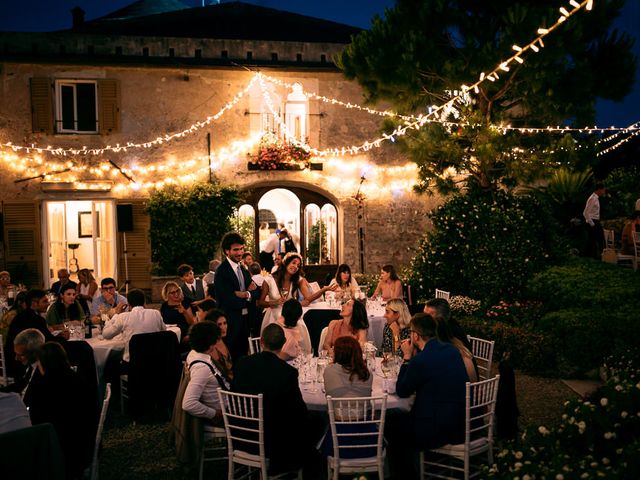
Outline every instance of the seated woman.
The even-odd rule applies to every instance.
[[[48,309],[46,317],[46,322],[50,329],[55,330],[62,330],[65,328],[64,324],[72,321],[79,322],[83,322],[85,317],[85,313],[81,305],[76,299],[76,284],[67,284],[61,287],[59,296],[56,302]]]
[[[219,396],[217,392],[217,388],[229,389],[228,381],[224,378],[220,368],[213,362],[218,356],[216,345],[220,340],[220,328],[212,321],[205,320],[191,326],[189,330],[189,341],[192,349],[187,356],[186,363],[190,371],[190,380],[185,390],[182,405],[183,410],[194,416],[204,418],[206,424],[222,427],[223,422]]]
[[[372,390],[373,376],[363,359],[362,350],[357,340],[349,336],[343,336],[336,339],[334,347],[334,361],[324,370],[324,382],[326,394],[335,397],[364,397],[371,396]],[[351,458],[375,455],[375,449],[360,449],[351,448],[339,450],[342,458]],[[337,430],[341,433],[353,433],[367,431],[374,432],[369,424],[364,431],[361,425],[336,425]],[[326,455],[333,455],[333,444],[332,437],[329,432],[325,437],[322,446],[322,452]],[[367,437],[354,437],[352,441],[362,440],[368,444],[371,439]],[[347,443],[347,439],[343,439],[341,442]],[[341,412],[336,412],[337,417]]]
[[[467,349],[461,340],[453,336],[447,322],[441,317],[433,317],[436,324],[436,334],[437,340],[451,344],[457,348],[462,358],[470,382],[478,382],[478,377],[477,367],[472,352],[468,349]]]
[[[38,368],[42,376],[39,382],[34,382],[29,409],[32,424],[51,423],[55,428],[63,454],[67,478],[82,478],[83,471],[91,462],[98,418],[98,404],[97,393],[76,373],[71,368],[66,353],[60,344],[55,342],[46,342],[38,353]]]
[[[346,300],[353,298],[355,299],[359,298],[360,289],[356,281],[352,276],[350,267],[346,264],[341,264],[338,268],[335,277],[330,282],[329,286],[337,285],[336,298]]]
[[[289,299],[283,304],[281,315],[278,320],[278,324],[282,326],[284,330],[286,340],[280,355],[283,360],[287,361],[292,359],[301,354],[311,354],[311,345],[308,331],[302,319],[302,306],[296,299]]]
[[[213,321],[217,325],[220,330],[220,340],[215,344],[215,348],[217,351],[214,361],[227,379],[232,380],[233,378],[233,364],[231,356],[225,341],[227,334],[228,327],[226,314],[221,310],[215,308],[208,312],[204,320]]]
[[[216,305],[215,301],[211,299],[206,298],[198,303],[195,308],[195,322],[199,322],[204,320],[208,313],[213,310],[216,309]]]
[[[164,301],[161,305],[160,310],[161,315],[165,324],[170,325],[176,325],[180,328],[182,341],[185,345],[188,340],[188,332],[190,325],[195,324],[195,319],[191,310],[189,302],[185,299],[181,288],[176,282],[168,282],[163,286],[161,294]]]
[[[99,294],[99,290],[98,285],[93,275],[89,269],[84,268],[78,271],[78,284],[76,288],[77,299],[81,304],[86,313],[90,314],[93,299]]]
[[[389,264],[383,266],[381,272],[380,280],[373,294],[373,297],[380,296],[385,302],[393,298],[402,298],[402,283],[397,275],[394,266]]]
[[[628,255],[635,255],[634,241],[634,237],[636,233],[640,232],[640,211],[636,211],[631,217],[629,221],[625,224],[622,231],[621,242],[621,253]]]
[[[262,285],[260,298],[257,303],[259,307],[263,307],[266,309],[261,328],[261,332],[269,323],[274,323],[278,320],[283,303],[290,298],[298,298],[298,292],[302,295],[303,299],[301,303],[303,306],[307,306],[312,302],[322,296],[326,291],[337,289],[337,286],[326,286],[316,292],[312,292],[308,282],[304,277],[304,273],[302,269],[302,257],[294,252],[286,253],[282,264],[272,276],[266,277]]]
[[[328,351],[333,348],[337,338],[344,336],[350,336],[354,338],[361,344],[366,344],[369,324],[366,310],[364,306],[361,302],[351,299],[343,304],[340,314],[342,318],[338,320],[333,320],[329,323],[327,333],[324,344],[322,348]]]
[[[411,316],[406,303],[401,298],[395,298],[388,301],[385,310],[384,317],[386,321],[383,332],[382,353],[387,352],[401,354],[400,347],[401,342],[410,337],[410,329],[409,327]]]

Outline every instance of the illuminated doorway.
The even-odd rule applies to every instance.
[[[97,280],[107,277],[116,277],[116,238],[114,204],[111,200],[84,201],[44,201],[45,223],[44,228],[45,254],[45,285],[50,285],[57,280],[57,271],[62,268],[68,269],[73,280],[77,282],[77,273],[79,269],[88,268]]]

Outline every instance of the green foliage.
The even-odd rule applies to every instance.
[[[522,65],[513,64],[509,72],[501,72],[499,81],[481,83],[479,94],[472,94],[473,101],[457,107],[446,119],[467,124],[455,127],[432,124],[397,140],[419,166],[421,184],[419,190],[438,189],[445,192],[457,188],[455,181],[446,175],[450,167],[469,174],[468,180],[484,188],[530,182],[559,163],[583,167],[594,159],[589,149],[577,150],[571,137],[564,135],[522,135],[516,132],[501,133],[491,128],[491,124],[510,124],[514,126],[534,126],[557,125],[572,121],[576,126],[593,125],[596,98],[621,99],[629,92],[634,80],[636,58],[630,51],[634,40],[626,34],[608,33],[611,24],[623,4],[624,0],[603,0],[595,2],[592,13],[580,12],[545,39],[546,47],[536,54],[526,54]],[[348,79],[357,79],[371,102],[388,101],[401,113],[423,112],[431,105],[443,105],[450,97],[450,92],[475,82],[480,72],[487,72],[513,53],[512,45],[527,45],[539,26],[549,26],[558,18],[557,3],[551,0],[516,0],[506,3],[501,0],[450,0],[430,1],[398,0],[394,8],[386,10],[384,18],[374,17],[371,29],[357,34],[336,61]]]
[[[366,297],[371,297],[380,280],[380,275],[376,273],[377,274],[352,273],[354,278],[358,284],[363,292],[368,296]],[[369,286],[367,290],[362,290],[363,285]]]
[[[242,216],[239,215],[237,209],[234,209],[231,221],[231,228],[242,235],[245,240],[245,251],[256,255],[254,228],[254,217]]]
[[[455,195],[431,214],[434,229],[424,237],[411,267],[410,283],[417,289],[418,297],[431,297],[436,287],[490,302],[519,297],[524,287],[533,274],[546,266],[559,255],[561,244],[555,231],[555,226],[544,205],[535,198],[528,196],[517,197],[507,192],[499,191],[491,195],[472,191],[465,195]]]
[[[308,243],[307,256],[308,263],[313,264],[321,263],[320,250],[321,240],[326,238],[326,232],[327,234],[326,226],[322,220],[318,220],[311,228],[310,230]],[[326,241],[322,243],[326,245]]]
[[[601,478],[613,480],[640,478],[640,463],[638,459],[640,451],[640,403],[640,367],[627,356],[614,361],[609,360],[605,368],[607,379],[606,384],[587,400],[579,399],[566,402],[560,424],[554,428],[543,426],[530,426],[517,442],[509,442],[495,457],[494,465],[486,466],[480,477],[490,479],[537,478],[560,479],[590,479]]]
[[[608,219],[619,217],[629,217],[634,211],[635,202],[640,196],[640,166],[631,166],[624,168],[618,168],[612,171],[606,179],[607,193],[602,203],[602,218]]]
[[[165,275],[175,274],[179,264],[186,263],[191,264],[196,272],[208,271],[208,264],[218,249],[220,240],[226,231],[230,230],[230,216],[239,199],[237,189],[214,183],[198,183],[187,187],[169,187],[153,192],[146,205],[146,211],[151,217],[150,235],[151,239],[152,260],[158,264],[158,274]]]

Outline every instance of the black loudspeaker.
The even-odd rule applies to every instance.
[[[133,231],[133,215],[132,204],[117,204],[117,228],[119,232],[129,232]]]

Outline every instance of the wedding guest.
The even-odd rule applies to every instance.
[[[302,354],[310,354],[312,350],[309,334],[307,328],[302,319],[302,305],[295,299],[289,299],[283,305],[281,315],[278,320],[278,324],[284,329],[286,341],[281,351],[281,358],[286,361],[290,360]]]
[[[71,321],[83,322],[85,317],[85,313],[81,305],[76,299],[76,286],[69,283],[61,287],[58,299],[47,311],[46,320],[48,326],[54,330],[65,330],[64,324]]]
[[[203,285],[208,286],[214,284],[215,278],[215,272],[220,264],[222,262],[218,259],[214,259],[209,262],[209,272],[204,275],[202,279]]]
[[[409,327],[411,316],[406,303],[400,298],[389,299],[386,305],[384,317],[386,321],[383,332],[382,352],[390,352],[394,354],[400,351],[400,346],[402,341],[408,338],[410,334]]]
[[[84,470],[91,463],[98,417],[97,394],[71,367],[64,349],[56,342],[47,342],[38,350],[38,369],[42,377],[40,381],[34,384],[29,410],[32,424],[51,423],[56,432],[64,458],[66,479],[82,479]]]
[[[283,303],[290,298],[298,298],[298,292],[302,295],[303,299],[301,304],[307,307],[310,303],[319,298],[327,291],[337,289],[336,285],[324,287],[316,292],[313,292],[304,276],[302,268],[302,258],[298,253],[292,252],[284,257],[283,264],[274,275],[270,277],[266,277],[262,287],[258,305],[267,309],[262,324],[261,331],[268,324],[276,322],[280,315]]]
[[[161,305],[160,312],[164,323],[168,325],[177,325],[181,331],[181,342],[185,347],[188,343],[188,335],[189,327],[196,322],[191,309],[189,301],[184,298],[182,288],[175,282],[170,281],[165,284],[162,289],[161,294],[164,301]]]
[[[29,328],[20,332],[13,341],[13,351],[15,355],[15,359],[20,363],[21,367],[19,374],[13,377],[16,379],[15,383],[4,388],[3,391],[10,391],[19,393],[26,407],[29,408],[33,399],[33,393],[36,386],[41,380],[41,374],[37,367],[37,356],[39,351],[45,343],[45,336],[38,330],[33,328]]]
[[[101,315],[104,314],[111,318],[115,314],[123,312],[127,307],[127,301],[125,297],[117,292],[116,287],[116,282],[113,278],[105,277],[100,281],[101,289],[100,288],[101,294],[93,299],[90,311],[93,323],[97,323],[101,321]]]
[[[208,313],[216,308],[216,302],[211,299],[205,299],[196,305],[195,318],[195,322],[199,322],[204,320]]]
[[[360,289],[356,281],[352,276],[351,268],[346,264],[340,264],[336,272],[335,277],[331,280],[330,285],[337,285],[336,296],[346,300],[352,298],[359,299]]]
[[[262,274],[262,268],[259,263],[254,261],[249,268],[249,273],[251,274],[253,282],[260,288],[264,282],[265,278]]]
[[[337,338],[344,336],[350,336],[356,339],[361,345],[366,343],[368,330],[369,326],[366,309],[361,302],[351,299],[343,304],[340,314],[342,318],[337,320],[333,320],[329,323],[324,345],[323,349],[328,351],[332,349]]]
[[[603,183],[597,183],[594,191],[589,197],[584,207],[583,215],[588,227],[588,239],[587,254],[592,257],[600,260],[604,244],[604,231],[601,223],[600,206],[600,198],[607,192]]]
[[[10,325],[13,320],[18,314],[27,309],[27,305],[26,301],[27,293],[26,291],[21,291],[16,294],[15,300],[13,304],[4,314],[0,316],[0,335],[6,338]]]
[[[9,308],[9,293],[13,288],[11,281],[10,273],[7,271],[0,271],[0,315],[2,312],[2,308]]]
[[[462,327],[451,314],[451,311],[449,303],[446,299],[440,298],[434,298],[427,301],[424,308],[424,313],[428,314],[438,321],[442,320],[446,323],[450,333],[455,338],[468,350],[471,351],[472,347],[467,335]]]
[[[635,211],[633,215],[629,218],[631,219],[625,223],[622,231],[621,242],[621,253],[628,255],[635,255],[634,240],[635,235],[640,231],[640,211]]]
[[[187,264],[181,264],[178,268],[177,272],[182,281],[181,288],[185,299],[189,301],[189,305],[200,301],[205,298],[205,293],[202,279],[195,278],[193,267]]]
[[[216,348],[219,354],[219,363],[223,370],[225,378],[232,380],[233,378],[233,361],[225,339],[227,338],[228,323],[226,314],[221,309],[213,309],[207,313],[205,320],[214,321],[220,330],[220,337],[221,341],[216,343]]]
[[[365,362],[360,344],[356,339],[350,336],[343,336],[336,339],[334,346],[334,359],[333,363],[327,366],[324,372],[324,382],[326,394],[335,397],[352,397],[371,396],[373,377],[369,371]]]
[[[397,275],[394,266],[389,264],[382,267],[381,272],[380,280],[373,294],[373,297],[380,296],[385,302],[392,298],[402,298],[402,283]]]
[[[192,349],[187,356],[186,363],[190,371],[190,379],[184,394],[182,406],[183,410],[195,416],[204,418],[209,425],[222,427],[224,424],[220,407],[220,399],[217,391],[219,387],[225,390],[229,390],[229,385],[217,363],[218,351],[215,346],[221,341],[220,330],[214,322],[205,320],[191,326],[189,330],[189,342]]]
[[[245,267],[249,270],[254,261],[252,254],[249,252],[245,252],[242,257],[242,262]]]
[[[58,270],[57,274],[58,280],[51,285],[50,292],[51,292],[57,295],[61,295],[61,288],[67,284],[71,284],[75,288],[77,284],[74,281],[70,280],[70,275],[67,269],[63,268],[63,269]]]
[[[98,285],[93,275],[89,269],[84,268],[78,271],[78,278],[79,282],[76,290],[77,298],[85,312],[89,315],[93,300],[98,294]]]

